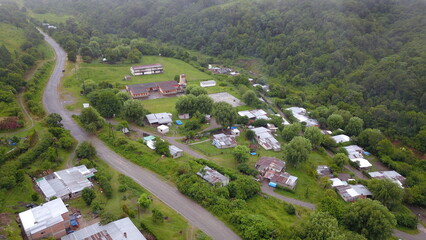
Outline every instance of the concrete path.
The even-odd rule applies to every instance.
[[[110,149],[98,138],[87,133],[74,122],[71,117],[71,113],[65,109],[58,93],[58,89],[62,75],[62,71],[65,66],[66,54],[56,42],[48,36],[44,34],[46,40],[54,50],[56,55],[56,65],[44,92],[43,99],[43,105],[48,113],[57,113],[62,115],[64,127],[70,130],[72,135],[80,142],[85,141],[90,141],[97,150],[98,156],[111,166],[123,174],[128,176],[161,200],[188,220],[188,222],[197,227],[214,239],[223,240],[241,239],[241,238],[214,216],[195,202],[179,192],[176,187],[170,185],[162,181],[162,179],[153,173],[134,164],[120,156]]]

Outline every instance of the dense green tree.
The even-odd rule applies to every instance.
[[[344,120],[342,116],[338,114],[331,114],[327,119],[327,126],[332,130],[334,130],[343,127]]]
[[[164,221],[164,216],[162,212],[158,209],[154,208],[152,211],[152,221],[157,224],[163,223]]]
[[[158,138],[157,137],[155,145],[155,149],[156,153],[161,154],[159,155],[164,155],[168,157],[170,157],[169,143]]]
[[[309,140],[303,137],[299,136],[294,138],[285,146],[284,150],[286,159],[288,163],[296,167],[301,166],[299,165],[303,163],[307,160],[312,149],[312,146]]]
[[[383,240],[387,239],[391,236],[392,230],[396,226],[396,221],[394,215],[384,206],[378,201],[374,200],[367,199],[363,199],[357,201],[349,206],[344,216],[344,224],[351,230],[360,233],[368,239],[372,239]]]
[[[335,154],[332,158],[334,164],[341,169],[343,166],[349,163],[349,159],[346,154],[342,153],[339,153]]]
[[[242,96],[243,101],[248,105],[251,106],[255,106],[257,105],[259,101],[257,97],[255,92],[252,90],[247,90]]]
[[[299,123],[293,123],[293,124],[285,126],[282,131],[282,136],[285,141],[290,141],[295,137],[299,135],[302,129],[301,124]]]
[[[315,127],[311,126],[313,127],[308,127],[306,128],[304,133],[304,137],[310,141],[313,147],[317,147],[321,144],[323,139],[323,135],[321,131],[318,127]]]
[[[234,157],[235,160],[239,163],[243,163],[247,161],[248,161],[249,157],[250,150],[247,146],[239,145],[235,147],[232,153]]]
[[[122,110],[122,115],[125,120],[132,122],[134,122],[139,125],[143,125],[144,118],[147,113],[141,101],[137,100],[128,100],[124,102]]]
[[[127,60],[131,62],[132,63],[139,63],[142,57],[142,53],[137,49],[134,49],[130,51],[127,56]]]
[[[114,91],[109,89],[101,89],[103,90],[95,91],[91,92],[88,96],[89,99],[92,105],[93,106],[97,109],[101,116],[108,118],[110,118],[119,113],[122,107],[120,99],[119,99]]]
[[[125,102],[132,99],[131,95],[127,92],[123,92],[121,91],[116,94],[116,95],[121,104],[123,105],[124,103]]]
[[[245,135],[248,140],[253,140],[255,138],[255,134],[254,131],[253,131],[249,129],[247,131],[246,129]]]
[[[361,132],[363,129],[364,122],[361,118],[355,117],[351,117],[349,120],[349,121],[345,128],[345,132],[350,136],[356,136],[361,133]]]
[[[232,125],[236,122],[237,117],[237,113],[235,109],[229,104],[225,102],[218,102],[213,105],[213,110],[212,114],[215,118],[218,124],[219,123],[224,128],[228,127]]]
[[[144,209],[148,209],[152,202],[152,198],[145,193],[142,193],[138,199],[138,203],[141,208]]]
[[[10,64],[11,64],[13,59],[11,54],[5,46],[6,45],[1,45],[0,48],[0,67],[2,68],[6,67]]]
[[[76,151],[76,155],[78,158],[85,159],[89,159],[95,156],[96,154],[96,150],[92,145],[92,144],[86,141],[84,141],[77,147]]]
[[[230,222],[236,225],[239,230],[242,231],[243,238],[248,240],[269,239],[274,239],[274,235],[273,224],[267,219],[264,216],[243,211],[234,211],[230,217]]]
[[[62,122],[61,124],[62,118],[59,114],[55,113],[52,113],[48,115],[45,120],[46,124],[50,127],[62,127]]]
[[[199,86],[195,86],[191,88],[186,90],[187,94],[191,94],[195,96],[205,95],[207,94],[207,90],[206,89]]]
[[[189,113],[187,114],[192,114],[196,112],[196,97],[193,95],[186,95],[188,96],[180,97],[179,97],[176,103],[175,107],[178,113],[180,114],[184,114]]]
[[[93,107],[88,107],[90,108],[84,108],[81,113],[79,117],[80,121],[83,125],[84,128],[88,131],[93,133],[94,132],[98,129],[102,127],[105,122],[105,121],[100,115]]]
[[[196,109],[199,113],[204,114],[209,114],[212,112],[213,106],[213,101],[208,95],[202,94],[196,98],[196,104],[195,102]]]
[[[86,204],[86,205],[90,206],[92,202],[96,197],[96,195],[93,189],[91,188],[84,188],[82,192],[82,198]]]
[[[377,153],[377,147],[379,142],[385,138],[381,131],[377,129],[365,129],[365,130],[361,132],[357,139],[358,144],[359,144],[367,149],[365,150],[371,151],[369,152]]]
[[[369,190],[373,193],[373,199],[380,201],[380,202],[390,210],[393,210],[401,205],[404,193],[403,189],[400,187],[395,183],[390,180],[386,179],[373,179],[369,180],[368,185]]]
[[[328,239],[335,240],[339,239],[342,234],[341,230],[339,229],[339,225],[336,219],[332,216],[326,212],[317,211],[312,213],[308,220],[309,221],[304,222],[301,229],[297,234],[300,239],[311,240],[321,240]]]
[[[231,181],[227,186],[231,198],[236,198],[246,200],[251,198],[260,192],[260,185],[259,183],[254,181],[251,177],[245,176],[239,176],[237,180]]]

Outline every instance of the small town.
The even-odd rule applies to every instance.
[[[17,240],[154,240],[159,239],[220,240],[301,239],[408,240],[426,239],[426,103],[425,86],[426,52],[423,47],[425,32],[415,20],[426,21],[420,10],[426,10],[426,5],[418,0],[414,3],[361,1],[337,3],[325,0],[315,9],[312,1],[300,2],[263,0],[246,3],[238,0],[170,3],[158,2],[158,6],[146,6],[149,1],[139,0],[119,3],[109,0],[103,2],[78,0],[74,1],[0,0],[0,148],[0,239]],[[416,23],[412,30],[400,27],[409,23]],[[314,14],[322,24],[315,23]],[[245,28],[254,30],[249,35]]]

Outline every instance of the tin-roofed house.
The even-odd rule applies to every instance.
[[[277,158],[273,157],[261,157],[257,163],[255,164],[255,168],[259,171],[261,175],[265,174],[267,170],[272,170],[276,172],[281,172],[286,169],[285,168],[286,165],[285,162]]]
[[[372,194],[367,187],[366,187],[362,185],[359,184],[355,185],[343,185],[335,187],[336,190],[339,195],[347,202],[353,202],[359,199],[364,199],[372,196]]]
[[[237,146],[237,142],[235,136],[233,135],[226,135],[222,133],[221,134],[217,134],[213,135],[213,139],[212,144],[218,148],[221,149],[229,148]]]
[[[388,179],[395,183],[400,187],[403,188],[404,183],[405,185],[406,178],[399,174],[398,172],[394,171],[379,171],[375,172],[369,172],[370,177],[378,179]]]
[[[184,151],[176,146],[174,145],[169,145],[169,149],[170,153],[173,158],[178,158],[182,156],[183,156]]]
[[[219,184],[221,186],[225,186],[229,184],[229,178],[223,175],[217,171],[207,166],[206,166],[198,172],[197,171],[197,175],[204,179],[206,181],[213,185]]]
[[[146,115],[146,118],[149,124],[152,125],[171,125],[172,121],[172,114],[170,113],[157,113],[153,114],[150,114]]]
[[[256,139],[259,145],[261,145],[264,149],[269,150],[280,151],[281,149],[281,144],[275,139],[271,133],[271,130],[268,129],[263,127],[258,127],[251,130],[255,133]]]
[[[319,165],[316,170],[318,177],[333,177],[333,175],[330,168],[328,166],[324,165]]]
[[[101,225],[100,223],[96,223],[74,232],[68,235],[61,238],[61,240],[147,240],[143,235],[128,217],[109,223],[105,225]]]
[[[63,202],[61,198],[59,198],[20,213],[19,214],[19,219],[21,223],[21,227],[26,236],[30,240],[36,240],[44,238],[53,237],[57,239],[66,235],[66,230],[70,225],[69,214],[68,210]]]
[[[289,174],[290,173],[284,172],[282,173],[276,173],[270,178],[270,182],[276,183],[278,185],[282,187],[292,189],[292,190],[296,188],[298,178]]]
[[[90,188],[94,185],[88,180],[93,177],[96,172],[96,169],[87,169],[87,167],[83,165],[55,172],[51,174],[36,180],[36,184],[42,192],[45,197],[45,200],[49,200],[53,197],[62,198],[60,199],[66,200],[74,198],[79,197],[84,188]]]

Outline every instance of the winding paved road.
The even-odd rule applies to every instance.
[[[43,105],[48,113],[57,113],[62,115],[64,127],[70,130],[72,135],[79,141],[90,141],[97,150],[98,156],[118,171],[130,177],[139,184],[183,216],[192,224],[200,229],[214,239],[223,240],[241,239],[236,234],[223,223],[206,210],[190,199],[179,192],[176,187],[170,185],[164,182],[153,173],[130,162],[109,149],[104,143],[94,136],[89,135],[74,122],[71,117],[71,113],[65,110],[58,93],[58,88],[62,75],[62,71],[65,66],[66,54],[59,45],[51,38],[43,33],[45,39],[51,46],[54,50],[56,55],[56,65],[47,85],[43,97]]]

